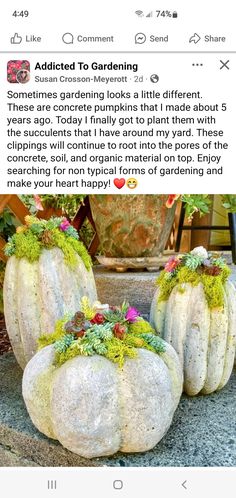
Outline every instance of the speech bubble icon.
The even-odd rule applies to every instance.
[[[137,33],[135,36],[135,44],[142,44],[146,42],[146,35],[143,33]]]
[[[64,33],[62,37],[62,41],[66,44],[73,44],[74,40],[74,35],[73,37],[72,33],[66,32],[68,33]]]

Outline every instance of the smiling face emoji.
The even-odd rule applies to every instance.
[[[135,189],[137,187],[138,183],[138,181],[134,178],[129,178],[126,182],[127,187],[130,189]]]

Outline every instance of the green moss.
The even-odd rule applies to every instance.
[[[73,249],[81,258],[87,270],[89,271],[92,265],[92,261],[90,256],[87,251],[83,243],[80,241],[70,237],[71,238],[67,238],[67,240],[70,245]]]
[[[77,261],[76,254],[80,256],[83,261],[86,268],[89,271],[91,267],[91,259],[87,251],[82,242],[79,241],[71,237],[67,236],[63,233],[60,233],[57,229],[53,229],[53,239],[54,243],[53,245],[61,249],[63,253],[66,264],[71,267],[75,267],[77,265]]]
[[[38,376],[36,386],[36,392],[38,399],[41,404],[41,406],[46,405],[48,405],[51,393],[51,383],[53,375],[55,371],[55,366],[51,365],[49,368]]]
[[[114,338],[110,340],[105,342],[105,344],[107,348],[107,352],[105,355],[106,358],[113,362],[118,364],[120,366],[118,367],[123,367],[125,361],[125,357],[128,357],[133,359],[137,357],[137,353],[134,348],[130,346],[123,341],[114,337]]]
[[[62,338],[65,334],[64,326],[65,324],[68,320],[68,316],[64,317],[56,322],[55,328],[53,333],[51,334],[44,334],[39,337],[38,342],[38,349],[42,349],[44,347],[54,343]]]
[[[61,233],[57,230],[55,229],[52,231],[53,235],[53,245],[61,249],[64,255],[64,259],[66,264],[71,267],[75,267],[77,263],[76,254],[73,248],[68,241],[63,233]]]
[[[79,337],[71,330],[71,325],[73,318],[67,316],[62,319],[57,321],[53,334],[43,335],[39,338],[39,349],[50,344],[54,344],[55,356],[55,365],[59,366],[71,359],[79,355],[88,356],[99,355],[105,357],[121,366],[123,366],[126,357],[133,358],[137,357],[137,348],[143,348],[158,354],[165,350],[165,343],[155,332],[148,322],[139,317],[136,323],[125,322],[123,335],[117,337],[113,321],[100,324],[84,322],[79,330],[83,332]],[[91,308],[88,300],[84,298],[82,304],[82,308],[90,314]],[[124,316],[126,312],[127,304],[123,303],[122,307]],[[102,315],[105,317],[105,310]],[[65,325],[69,319],[69,324]]]
[[[15,251],[14,253],[16,257],[20,259],[22,258],[26,258],[31,263],[38,260],[39,259],[42,248],[41,244],[33,233],[29,231],[26,231],[28,232],[15,234],[13,237],[14,247],[15,245]]]
[[[203,284],[205,296],[208,304],[209,309],[218,308],[222,308],[224,305],[224,288],[221,275],[217,276],[202,275],[202,279],[201,279]]]
[[[181,285],[178,285],[177,289],[180,294],[184,294],[186,290],[183,284],[179,284]]]
[[[193,270],[186,267],[182,267],[178,273],[178,282],[179,284],[190,283],[194,286],[198,284],[200,280],[200,276]]]
[[[222,269],[221,275],[222,283],[225,284],[228,279],[231,272],[228,266],[225,265]]]
[[[79,342],[80,341],[73,341],[73,342],[65,352],[60,352],[56,351],[55,356],[55,363],[57,366],[61,366],[61,365],[77,356],[82,355],[83,350]]]
[[[136,335],[130,334],[126,334],[126,335],[123,341],[127,346],[130,346],[136,348],[140,348],[145,347],[146,343],[145,343],[144,339],[141,338]]]
[[[163,270],[157,280],[157,284],[160,288],[160,292],[158,300],[161,301],[166,301],[169,297],[172,291],[177,285],[185,283],[189,283],[193,285],[197,285],[200,281],[199,276],[195,271],[190,269],[186,267],[182,267],[179,271],[174,273],[173,275],[164,271]]]
[[[15,255],[18,259],[25,258],[31,262],[37,261],[39,258],[42,250],[57,247],[61,249],[64,255],[65,264],[73,268],[77,266],[77,254],[81,258],[87,270],[89,271],[92,265],[91,259],[85,247],[82,242],[78,240],[78,234],[74,227],[68,224],[67,220],[63,218],[52,218],[49,220],[40,220],[32,216],[27,216],[25,219],[27,225],[17,228],[17,233],[10,238],[5,248],[5,255],[10,256]]]
[[[35,384],[33,393],[34,401],[34,405],[36,409],[39,413],[43,414],[43,420],[45,433],[50,437],[55,438],[55,435],[53,431],[52,423],[50,414],[51,394],[52,387],[53,377],[55,370],[55,366],[51,365],[48,369],[39,375]]]
[[[204,273],[199,273],[184,266],[172,275],[168,272],[162,271],[157,280],[157,284],[160,289],[158,300],[159,302],[168,300],[169,297],[173,289],[178,285],[178,291],[182,294],[185,290],[182,284],[187,283],[195,286],[201,283],[203,284],[205,296],[210,309],[221,307],[224,305],[224,285],[228,278],[230,273],[229,267],[225,266],[222,270],[220,274],[216,276],[208,275]]]
[[[179,393],[179,386],[180,382],[179,377],[178,370],[176,366],[176,360],[166,352],[162,352],[164,353],[160,353],[160,355],[162,359],[165,363],[168,368],[169,373],[172,381],[172,390],[174,397],[178,391]]]
[[[145,320],[141,319],[138,319],[137,321],[129,325],[129,332],[134,334],[151,333],[155,333],[154,329],[151,327],[150,323]]]
[[[144,341],[141,340],[136,337],[133,337],[132,340],[122,341],[114,337],[110,340],[104,342],[103,344],[105,347],[104,351],[106,351],[102,356],[106,357],[106,358],[115,363],[118,363],[121,368],[124,365],[125,357],[136,358],[137,354],[134,347],[141,347],[144,345]],[[87,356],[86,349],[80,341],[74,341],[66,351],[61,353],[57,352],[55,354],[55,363],[60,366],[71,359],[75,357],[80,355]]]
[[[111,338],[102,340],[98,339],[92,341],[87,337],[79,339],[74,339],[72,343],[66,348],[60,348],[56,347],[55,356],[55,365],[60,366],[69,360],[79,355],[87,356],[91,356],[98,354],[116,363],[121,367],[124,365],[125,357],[134,358],[138,357],[137,356],[136,348],[141,348],[146,349],[156,354],[162,353],[165,349],[165,343],[160,337],[150,332],[138,335],[136,334],[127,333],[122,340],[112,336]],[[47,343],[53,339],[53,335],[48,337],[44,336],[43,337],[42,343]],[[59,337],[55,333],[54,337]],[[58,331],[59,336],[60,339],[60,331]],[[55,345],[59,343],[56,342]]]

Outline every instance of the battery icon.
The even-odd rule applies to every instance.
[[[178,16],[178,14],[175,10],[172,15],[173,18],[177,18]]]

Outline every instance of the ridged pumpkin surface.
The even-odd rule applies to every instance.
[[[7,263],[4,284],[4,311],[7,329],[14,353],[19,364],[23,368],[36,352],[37,348],[37,340],[41,334],[53,332],[56,321],[67,313],[74,314],[79,308],[81,297],[87,295],[93,303],[97,298],[96,288],[92,270],[87,271],[81,258],[76,254],[77,264],[75,268],[70,268],[64,261],[64,255],[58,247],[49,250],[43,249],[38,261],[31,263],[25,259],[18,259],[14,256],[10,257]]]
[[[177,355],[171,346],[167,344],[165,353],[159,355],[143,349],[138,349],[138,357],[134,359],[127,359],[123,367],[119,368],[116,364],[101,356],[78,356],[68,361],[58,368],[53,366],[54,356],[54,347],[50,345],[40,350],[28,364],[24,372],[23,381],[23,395],[30,416],[35,426],[47,436],[59,440],[63,446],[75,453],[87,458],[98,457],[104,455],[112,455],[118,451],[127,452],[142,452],[153,448],[165,434],[169,427],[178,404],[182,390],[182,372]]]
[[[184,376],[184,391],[191,396],[199,393],[208,394],[224,387],[230,376],[233,368],[236,342],[236,295],[234,286],[231,282],[227,282],[224,288],[224,309],[209,309],[205,296],[202,284],[195,286],[188,284],[181,285],[181,293],[176,285],[167,301],[158,301],[159,289],[157,290],[152,303],[150,320],[162,337],[173,346],[177,353],[183,368]]]

